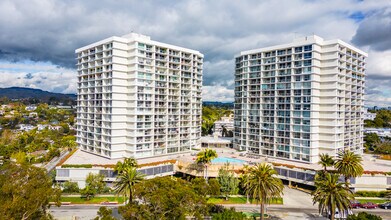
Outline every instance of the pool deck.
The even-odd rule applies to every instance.
[[[219,157],[233,158],[245,161],[249,163],[253,163],[268,162],[285,164],[308,169],[313,169],[318,170],[322,169],[320,165],[316,164],[312,164],[300,163],[286,160],[271,158],[267,158],[263,156],[259,156],[259,159],[251,158],[244,156],[240,156],[245,152],[239,152],[234,149],[226,148],[213,148],[217,153]],[[122,161],[122,159],[108,159],[103,157],[79,150],[78,150],[63,164],[95,164],[104,165],[115,164],[119,161]],[[199,151],[194,151],[192,152],[154,157],[149,158],[137,159],[139,164],[143,164],[157,162],[167,160],[177,160],[180,162],[187,164],[194,163],[196,155]],[[363,156],[363,166],[366,171],[370,171],[391,172],[391,161],[375,159],[373,155],[365,154]]]

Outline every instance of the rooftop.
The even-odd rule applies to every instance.
[[[286,160],[271,158],[267,158],[262,156],[258,159],[242,156],[244,152],[239,152],[233,149],[225,148],[215,148],[216,151],[219,157],[228,157],[240,159],[249,162],[265,162],[265,161],[277,164],[282,164],[295,166],[299,168],[311,169],[319,170],[323,168],[317,164],[310,164],[300,163]],[[113,165],[122,160],[123,159],[108,159],[103,157],[79,150],[77,150],[74,154],[67,159],[63,164],[80,164]],[[366,171],[391,172],[391,161],[385,160],[376,159],[374,155],[364,154],[363,157],[363,164],[365,172]],[[196,156],[194,155],[199,151],[196,151],[192,153],[186,153],[147,158],[137,159],[139,164],[143,164],[175,159],[185,162],[193,162]]]
[[[201,143],[226,143],[228,144],[232,142],[232,138],[230,137],[225,137],[209,136],[205,136],[201,137]]]

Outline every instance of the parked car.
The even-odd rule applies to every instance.
[[[380,204],[379,207],[382,208],[387,209],[391,209],[391,202],[386,202],[388,203]]]
[[[355,209],[363,207],[362,206],[362,205],[359,201],[355,200],[350,202],[352,208],[356,208]]]
[[[361,205],[362,208],[370,209],[374,209],[378,207],[378,205],[374,203],[370,202],[368,202]]]

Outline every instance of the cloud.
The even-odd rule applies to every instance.
[[[326,39],[338,38],[355,44],[369,51],[367,78],[372,81],[376,79],[370,75],[385,76],[390,73],[388,61],[390,48],[389,28],[390,10],[390,2],[386,0],[373,1],[339,0],[319,1],[297,0],[247,0],[239,1],[213,0],[154,1],[122,0],[115,1],[103,0],[97,4],[95,0],[78,1],[56,0],[1,0],[0,5],[0,62],[1,86],[15,84],[65,92],[76,91],[75,49],[114,35],[120,36],[132,31],[148,35],[154,40],[198,50],[205,54],[204,73],[204,100],[233,100],[234,56],[241,51],[291,42],[295,36],[309,35],[314,33]],[[368,82],[368,91],[375,91],[376,83]],[[29,72],[33,78],[29,79],[25,77]],[[212,88],[218,88],[219,92],[214,93]],[[53,79],[53,86],[49,83]]]
[[[203,101],[215,101],[217,100],[223,102],[232,102],[234,99],[234,91],[223,86],[203,86]]]
[[[9,87],[16,86],[21,87],[38,88],[47,91],[63,93],[77,93],[77,81],[76,74],[73,70],[64,68],[60,68],[56,66],[52,65],[36,63],[37,64],[13,64],[14,67],[18,66],[17,70],[9,70],[5,68],[2,68],[4,65],[0,63],[0,87]],[[36,69],[36,70],[31,72],[26,72],[26,70],[32,70]],[[37,70],[38,69],[43,69],[44,71]]]
[[[378,51],[383,51],[391,49],[391,3],[387,7],[378,11],[374,12],[362,21],[359,26],[354,36],[353,37],[352,42],[360,46],[368,46],[372,49]]]
[[[32,79],[33,77],[33,75],[31,73],[27,73],[24,77],[24,79]]]

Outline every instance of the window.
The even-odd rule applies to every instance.
[[[299,53],[302,52],[302,47],[295,47],[295,53]]]
[[[304,46],[304,51],[311,51],[312,49],[312,45],[308,45]]]
[[[310,52],[308,53],[304,53],[304,59],[308,59],[312,58],[312,53]]]
[[[310,60],[304,60],[303,63],[304,66],[311,66],[312,65],[312,61]]]

